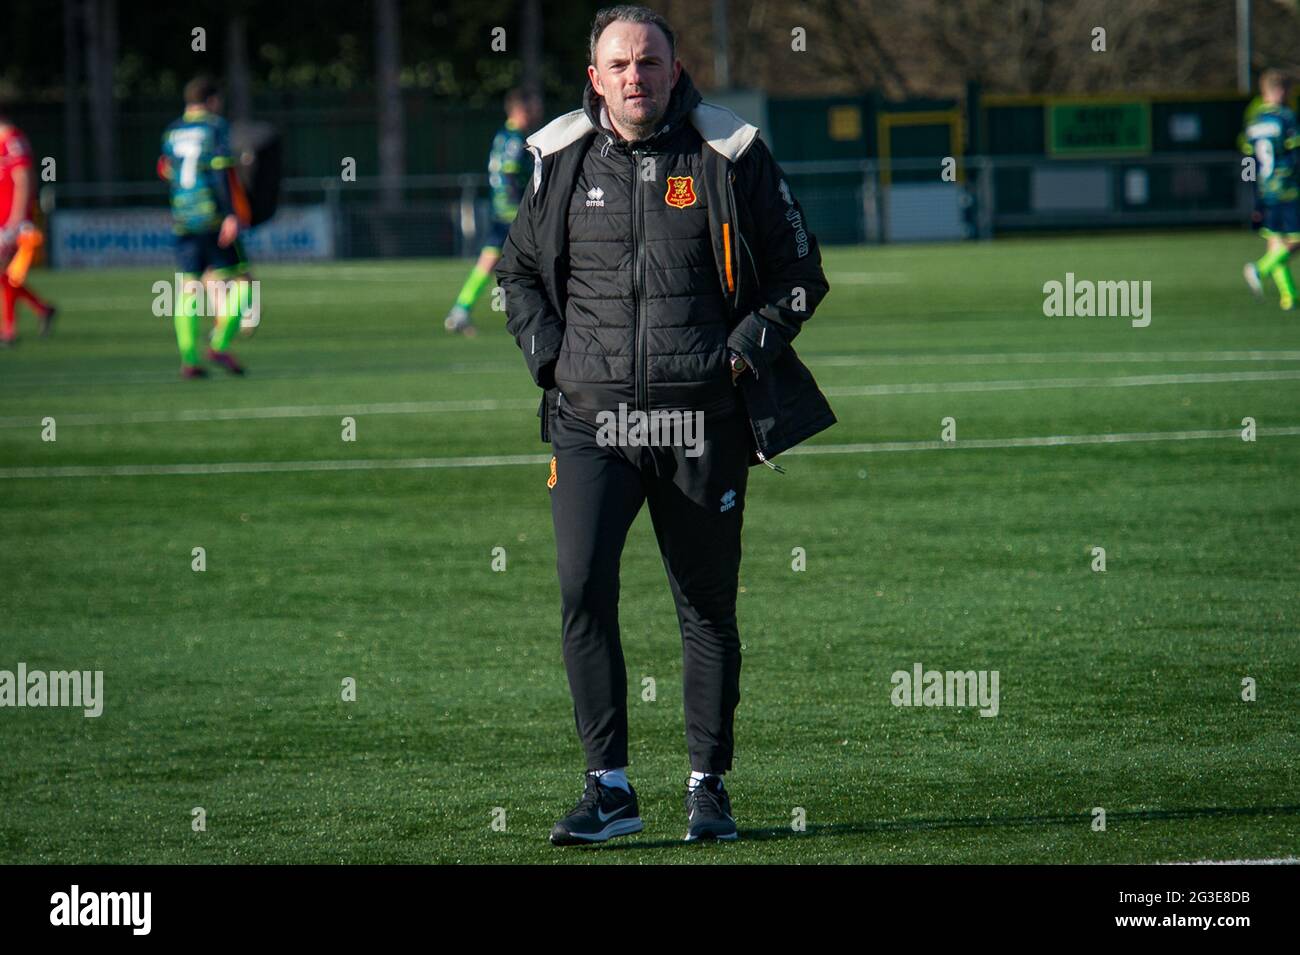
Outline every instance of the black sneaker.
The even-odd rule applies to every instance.
[[[735,821],[731,814],[731,803],[720,776],[707,775],[692,790],[689,777],[686,784],[688,788],[685,803],[688,814],[688,829],[684,841],[688,842],[711,839],[734,840],[739,837]]]
[[[618,787],[605,786],[592,774],[586,773],[584,794],[573,809],[555,825],[549,838],[553,845],[572,845],[603,842],[611,838],[641,831],[643,826],[634,789],[624,790]]]

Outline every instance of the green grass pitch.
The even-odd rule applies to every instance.
[[[447,337],[440,322],[469,264],[443,261],[261,267],[263,328],[238,348],[249,377],[181,382],[170,321],[151,315],[152,284],[171,270],[33,274],[33,284],[63,308],[55,336],[39,341],[27,317],[19,347],[0,354],[0,668],[103,670],[106,702],[99,719],[71,709],[0,709],[0,862],[729,862],[1142,862],[1300,855],[1300,649],[1296,597],[1300,555],[1300,316],[1250,299],[1239,269],[1263,244],[1244,232],[1018,240],[938,246],[825,249],[832,292],[795,344],[835,406],[840,424],[781,461],[789,473],[751,470],[739,615],[745,650],[731,791],[742,837],[735,845],[684,846],[680,635],[647,514],[638,517],[622,561],[622,621],[630,684],[631,768],[647,829],[598,849],[553,849],[548,828],[579,796],[582,765],[560,653],[553,536],[532,383],[500,316],[480,301],[477,340]],[[890,674],[919,662],[927,669],[999,671],[1000,711],[892,706]],[[1043,284],[1076,279],[1152,281],[1152,322],[1043,316]],[[1148,440],[1013,447],[1002,439],[1144,433]],[[523,464],[393,468],[395,462],[490,456],[530,456]],[[185,474],[113,467],[249,463]],[[942,418],[956,419],[955,447],[898,446],[939,440]],[[1254,443],[1237,436],[1247,416],[1260,428]],[[343,416],[356,418],[356,442],[341,440]],[[192,548],[205,547],[207,571],[192,571]],[[56,441],[42,441],[42,418],[56,419]],[[1106,548],[1106,572],[1090,569],[1096,546]],[[495,547],[506,548],[507,571],[491,570]],[[346,677],[357,680],[356,702],[340,699]],[[792,571],[793,548],[806,550],[806,571]],[[1242,701],[1243,678],[1256,681],[1257,700]],[[658,699],[642,701],[643,679],[654,678]],[[1106,810],[1106,831],[1093,831],[1093,807]],[[206,831],[192,831],[194,808],[206,811]]]

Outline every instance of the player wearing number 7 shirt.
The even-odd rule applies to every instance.
[[[185,112],[164,131],[157,173],[169,183],[178,267],[187,288],[194,279],[205,282],[216,321],[205,356],[238,376],[245,371],[228,349],[241,324],[241,306],[252,299],[247,293],[250,272],[239,234],[242,225],[250,221],[247,199],[235,174],[228,125],[219,114],[223,100],[213,79],[200,76],[185,85]],[[176,304],[174,319],[177,341],[182,360],[181,375],[187,379],[207,376],[199,360],[199,315],[208,313],[201,296],[186,291]]]

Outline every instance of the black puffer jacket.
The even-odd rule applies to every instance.
[[[496,275],[505,294],[507,326],[520,345],[536,382],[547,391],[541,410],[545,440],[549,414],[560,394],[571,409],[588,417],[626,402],[628,408],[721,411],[737,407],[737,392],[752,423],[754,463],[765,460],[835,423],[829,406],[789,344],[828,290],[816,242],[759,132],[730,111],[705,103],[683,70],[658,130],[646,140],[626,144],[609,128],[602,101],[587,84],[583,109],[559,117],[527,140],[535,159],[533,178],[507,240]],[[742,353],[753,368],[732,387],[727,349]]]
[[[553,377],[570,409],[587,416],[625,404],[630,409],[723,411],[737,407],[727,354],[730,315],[713,259],[708,206],[694,186],[702,176],[702,138],[687,120],[701,98],[693,86],[678,82],[659,130],[646,140],[630,144],[603,127],[587,144],[567,210],[568,266],[566,277],[565,333]],[[588,85],[584,109],[595,128],[601,125],[602,102]]]

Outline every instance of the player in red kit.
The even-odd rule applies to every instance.
[[[35,205],[34,171],[30,146],[21,132],[9,119],[4,106],[0,103],[0,347],[12,345],[16,338],[16,303],[25,300],[38,314],[42,338],[48,334],[56,309],[35,295],[25,284],[26,265],[30,259],[30,248],[40,243],[40,235],[32,222]]]

